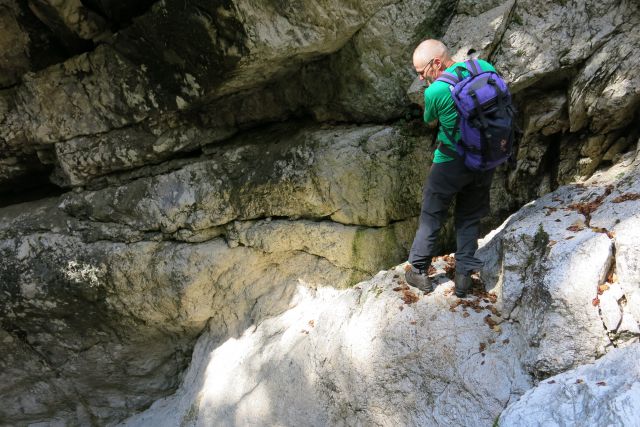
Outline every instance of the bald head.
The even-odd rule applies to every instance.
[[[413,56],[413,64],[421,79],[431,81],[438,77],[444,69],[455,62],[450,57],[446,46],[440,40],[428,39],[420,43],[414,51]]]
[[[430,39],[422,42],[418,45],[413,54],[413,63],[416,68],[424,68],[427,64],[430,61],[434,58],[438,58],[443,61],[449,59],[448,51],[445,45],[439,40]]]

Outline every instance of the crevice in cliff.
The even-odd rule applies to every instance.
[[[85,50],[81,49],[78,51],[64,44],[53,31],[38,18],[33,12],[26,1],[17,1],[16,3],[20,9],[21,14],[19,18],[19,22],[29,36],[29,53],[30,71],[38,71],[54,64],[59,63]]]
[[[514,0],[513,4],[506,15],[504,19],[504,23],[501,29],[501,32],[497,38],[494,37],[494,41],[493,41],[487,54],[488,61],[493,64],[495,62],[495,58],[494,54],[497,54],[498,49],[503,43],[504,38],[508,30],[511,23],[517,7],[518,0]]]
[[[0,208],[16,204],[34,201],[50,197],[55,197],[64,194],[66,190],[50,182],[49,177],[53,169],[49,166],[38,167],[38,172],[18,177],[14,180],[2,183],[0,186]]]
[[[64,47],[65,53],[64,59],[86,52],[92,51],[95,47],[93,41],[84,39],[80,37],[67,26],[62,17],[58,14],[58,10],[45,1],[33,0],[29,0],[23,7],[23,12],[27,12],[39,21],[43,26],[47,27],[49,31],[60,45]],[[83,19],[79,16],[78,19]]]
[[[141,0],[129,2],[115,2],[107,0],[81,0],[82,5],[88,9],[104,18],[109,23],[111,32],[116,32],[130,25],[135,18],[145,14],[150,11],[155,4],[160,0]]]

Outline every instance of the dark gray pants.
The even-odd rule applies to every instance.
[[[439,231],[446,216],[453,197],[456,196],[455,217],[455,224],[457,240],[457,247],[455,255],[457,272],[467,274],[482,269],[482,262],[475,257],[479,235],[480,220],[489,212],[489,194],[494,171],[480,172],[473,172],[466,168],[461,158],[457,157],[453,161],[433,164],[424,186],[423,193],[423,199],[418,229],[412,245],[409,257],[409,262],[415,269],[426,270],[431,262],[431,258],[438,255],[435,246]]]

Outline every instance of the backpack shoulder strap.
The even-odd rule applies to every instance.
[[[481,67],[477,59],[471,59],[464,62],[467,70],[472,74],[470,75],[476,75],[481,73],[482,71]]]
[[[451,85],[454,86],[463,80],[464,80],[464,76],[462,74],[463,71],[468,71],[466,68],[459,66],[454,69],[455,73],[447,72],[443,72],[435,81],[442,81]]]
[[[441,81],[448,84],[455,86],[460,80],[458,76],[452,73],[447,72],[443,72],[436,80],[437,81]]]

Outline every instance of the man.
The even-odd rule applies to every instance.
[[[426,293],[431,292],[433,288],[428,272],[432,257],[436,256],[435,247],[437,236],[454,196],[456,197],[455,214],[455,224],[457,240],[456,258],[455,292],[458,297],[465,297],[471,286],[471,274],[482,268],[482,262],[475,257],[480,221],[489,211],[489,193],[494,170],[483,172],[474,172],[466,168],[462,158],[456,154],[455,142],[460,138],[456,123],[458,115],[451,93],[451,86],[443,81],[434,81],[444,72],[454,72],[456,67],[466,68],[463,62],[454,62],[449,55],[446,46],[438,40],[426,40],[418,45],[413,54],[413,65],[420,78],[429,84],[424,93],[425,106],[424,113],[424,121],[433,125],[439,120],[438,148],[435,152],[432,166],[423,190],[423,199],[418,229],[409,256],[411,267],[405,274],[406,282]],[[486,61],[479,60],[482,71],[495,71],[494,67]],[[447,135],[451,135],[456,140],[451,140]],[[469,75],[465,70],[463,76]]]

